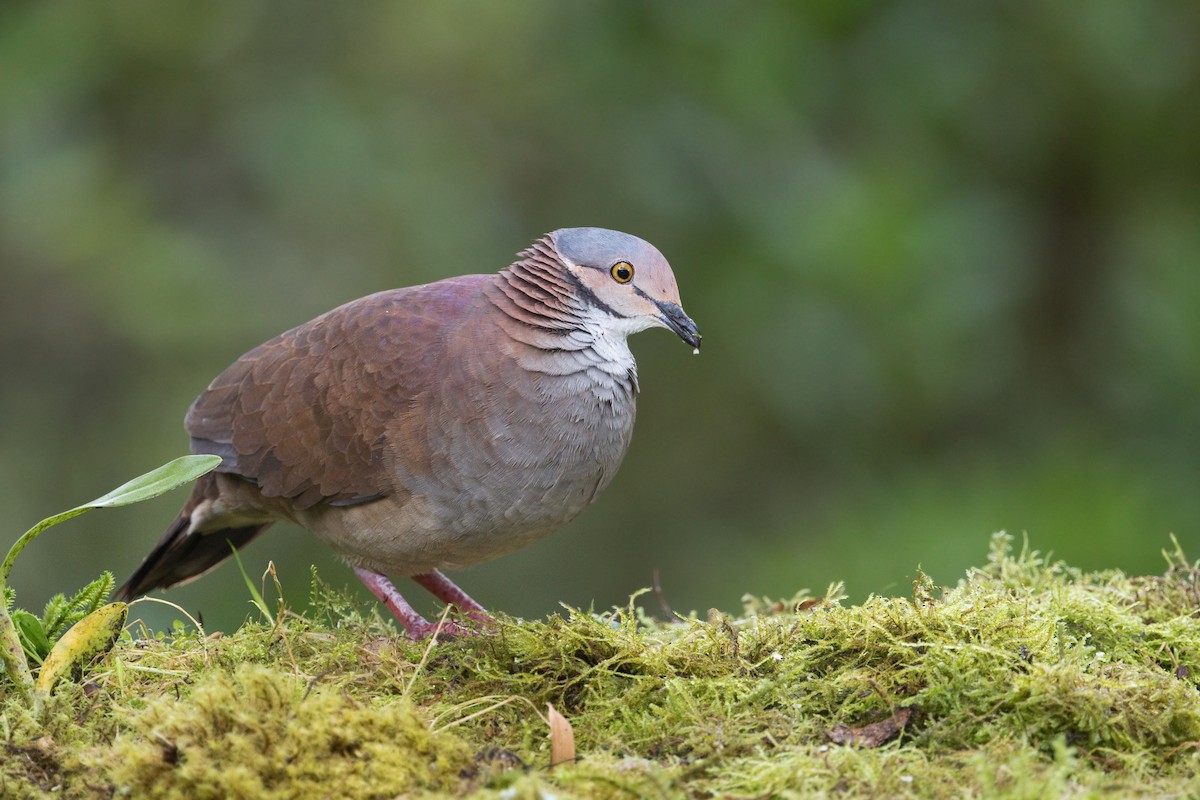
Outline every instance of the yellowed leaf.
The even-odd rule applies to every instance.
[[[60,679],[72,674],[78,674],[98,656],[108,652],[119,635],[125,623],[128,606],[124,603],[113,603],[101,607],[76,623],[61,636],[45,659],[39,672],[35,687],[38,692],[48,695]]]
[[[548,720],[550,729],[551,745],[551,766],[575,760],[576,754],[573,729],[569,721],[557,711],[552,704],[548,704]]]

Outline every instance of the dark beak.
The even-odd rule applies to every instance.
[[[655,302],[668,328],[673,331],[687,344],[698,350],[701,343],[701,336],[694,321],[690,319],[680,306],[670,302]]]

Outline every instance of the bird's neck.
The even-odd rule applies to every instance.
[[[630,394],[637,393],[636,364],[627,342],[628,332],[614,326],[605,311],[588,302],[578,281],[569,274],[545,244],[539,242],[521,254],[522,258],[498,274],[485,295],[501,314],[500,326],[521,352],[516,357],[528,368],[554,374],[602,373],[606,382],[614,381],[626,387]]]
[[[493,293],[490,299],[505,316],[518,323],[541,331],[554,332],[568,332],[582,327],[584,306],[577,289],[577,282],[548,251],[546,246],[539,242],[521,254],[523,258],[497,274],[495,284],[500,294]]]

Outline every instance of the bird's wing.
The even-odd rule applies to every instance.
[[[383,292],[353,301],[281,335],[248,352],[215,379],[191,407],[185,421],[194,452],[220,455],[224,460],[218,470],[255,482],[265,497],[289,498],[299,510],[321,503],[345,505],[369,501],[400,491],[390,480],[385,464],[389,427],[436,378],[443,332],[479,301],[470,279],[454,279],[424,286]]]

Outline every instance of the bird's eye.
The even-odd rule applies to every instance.
[[[611,266],[610,273],[614,280],[622,284],[627,284],[633,279],[634,271],[633,266],[628,262],[624,261],[620,261]]]

